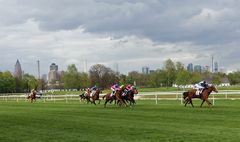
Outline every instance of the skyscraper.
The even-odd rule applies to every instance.
[[[149,74],[149,67],[145,66],[143,67],[142,68],[142,73],[145,74]]]
[[[15,65],[14,76],[21,79],[23,74],[23,72],[21,68],[21,64],[20,63],[18,59]]]
[[[193,64],[191,63],[189,63],[187,67],[187,69],[189,72],[193,72]]]
[[[194,71],[197,72],[201,73],[202,71],[202,66],[198,65],[195,65],[194,67]]]
[[[57,65],[54,63],[53,62],[50,66],[50,70],[48,74],[48,83],[57,83],[55,82],[59,80],[58,73],[58,65]]]
[[[214,71],[216,74],[219,70],[218,69],[218,62],[214,62]]]

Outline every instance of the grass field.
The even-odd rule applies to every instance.
[[[199,108],[200,101],[195,100],[194,103],[197,108],[186,107],[186,108],[181,105],[179,101],[161,101],[156,106],[154,101],[138,101],[136,106],[133,107],[121,108],[110,104],[107,108],[103,108],[103,104],[95,106],[75,101],[68,103],[57,101],[59,102],[38,102],[31,104],[28,102],[8,102],[0,101],[0,141],[25,141],[23,142],[41,141],[45,142],[50,141],[65,141],[106,142],[126,141],[137,142],[158,142],[162,141],[173,142],[193,142],[197,141],[214,142],[232,142],[240,140],[240,101],[222,100],[217,101],[213,108],[207,108],[206,103],[203,108]]]

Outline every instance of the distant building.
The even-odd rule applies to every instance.
[[[202,66],[201,72],[210,72],[210,66]]]
[[[219,72],[218,66],[218,62],[214,62],[214,71],[215,73]]]
[[[145,74],[149,74],[149,67],[145,66],[143,67],[142,68],[142,73]]]
[[[193,72],[193,64],[191,63],[189,63],[187,67],[187,69],[189,72]]]
[[[50,70],[48,74],[48,83],[50,84],[54,84],[58,81],[59,81],[58,69],[58,65],[57,65],[54,63],[53,62],[50,66]]]
[[[202,71],[202,66],[198,65],[195,65],[194,68],[194,72],[198,72],[201,73]]]
[[[21,68],[21,65],[18,59],[15,65],[14,74],[14,75],[16,78],[20,78],[21,79],[23,75],[23,72]]]
[[[47,74],[42,74],[42,75],[41,79],[45,82],[47,82]]]
[[[205,70],[206,72],[210,72],[210,66],[205,66]]]

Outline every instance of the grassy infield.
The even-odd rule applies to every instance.
[[[136,106],[133,107],[121,108],[111,105],[104,109],[102,104],[95,106],[81,102],[73,101],[69,103],[61,102],[38,102],[31,104],[28,102],[8,102],[0,101],[0,141],[25,141],[57,141],[55,142],[63,141],[106,141],[110,142],[121,141],[134,141],[138,142],[153,141],[159,142],[160,141],[183,141],[187,141],[191,142],[196,141],[212,141],[210,142],[220,141],[225,142],[230,141],[234,141],[238,142],[240,139],[240,101],[238,100],[233,101],[229,100],[218,100],[213,108],[207,108],[206,105],[202,108],[183,107],[179,101],[161,101],[156,106],[154,101],[138,101]],[[194,102],[196,106],[200,106],[200,101],[195,100]]]

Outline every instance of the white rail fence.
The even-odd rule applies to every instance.
[[[157,104],[162,100],[179,100],[182,104],[183,102],[182,95],[183,91],[174,91],[172,92],[139,92],[139,94],[137,95],[135,95],[135,99],[138,100],[153,100]],[[57,95],[51,94],[53,95],[42,95],[37,101],[48,102],[64,101],[67,103],[71,102],[72,101],[77,101],[81,102],[79,95],[70,94],[62,95]],[[216,93],[213,92],[210,96],[209,99],[211,99],[213,103],[213,105],[215,104],[215,100],[225,99],[228,100],[228,99],[233,100],[240,100],[240,90],[221,90],[220,92]],[[16,94],[0,94],[0,101],[17,101],[15,102],[23,101],[27,101],[27,94],[20,94],[22,95]],[[100,98],[103,98],[101,97],[105,94],[100,94]]]

